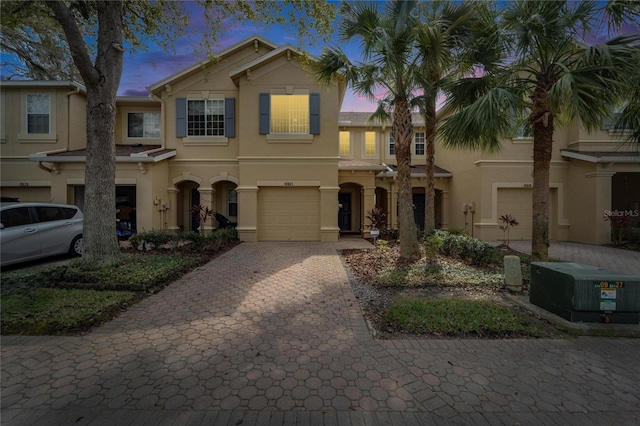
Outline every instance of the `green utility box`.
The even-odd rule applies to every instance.
[[[612,272],[605,269],[593,266],[574,263],[554,262],[532,262],[530,266],[531,270],[530,291],[530,302],[572,322],[601,322],[625,324],[640,324],[640,275],[629,275]]]

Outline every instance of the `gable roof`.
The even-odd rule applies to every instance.
[[[147,87],[147,90],[152,93],[164,88],[165,85],[170,84],[178,80],[201,71],[205,67],[211,64],[215,60],[219,60],[232,54],[252,44],[256,45],[256,50],[259,45],[265,46],[271,50],[274,50],[278,47],[274,43],[258,35],[254,35],[222,51],[215,55],[215,59],[210,59],[199,62],[174,74],[169,76],[162,80]]]
[[[266,64],[282,56],[293,54],[297,56],[302,56],[305,54],[291,45],[287,44],[279,47],[270,52],[243,65],[230,71],[230,77],[236,82],[240,75],[254,68],[256,68]],[[316,61],[318,59],[309,55],[309,57],[312,61]]]

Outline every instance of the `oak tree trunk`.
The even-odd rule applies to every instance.
[[[411,113],[407,100],[397,100],[394,106],[392,132],[396,145],[396,157],[398,170],[399,204],[399,210],[398,219],[399,223],[400,255],[402,258],[412,260],[418,258],[420,254],[414,217],[411,181],[411,172],[410,168],[411,160],[411,143],[413,132]]]
[[[119,249],[116,234],[115,175],[115,140],[116,96],[121,77],[123,61],[123,1],[111,1],[97,2],[93,4],[97,13],[97,50],[95,60],[92,61],[74,13],[64,1],[52,1],[47,3],[64,30],[73,59],[81,75],[87,91],[87,141],[85,175],[85,195],[82,267],[86,269],[96,269],[102,266],[117,263],[119,259]]]

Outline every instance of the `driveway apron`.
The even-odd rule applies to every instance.
[[[562,340],[474,340],[420,339],[376,340],[370,335],[336,250],[342,248],[371,246],[363,240],[344,239],[338,243],[244,243],[189,274],[86,336],[2,337],[2,425],[135,424],[172,425],[195,424],[523,424],[637,424],[640,414],[640,341],[636,339],[571,338]]]

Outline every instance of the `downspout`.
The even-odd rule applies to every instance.
[[[166,113],[165,103],[163,99],[162,99],[156,95],[152,94],[151,97],[155,100],[161,103],[161,146],[159,150],[157,151],[165,149],[166,143],[166,121],[165,117]]]
[[[77,87],[75,89],[66,93],[65,94],[67,98],[67,132],[66,151],[69,151],[70,147],[70,139],[71,125],[70,120],[71,122],[70,100],[72,95],[78,94],[80,93],[80,89],[81,88]]]

